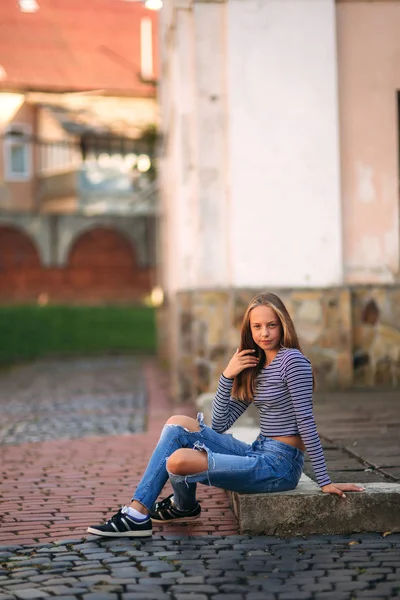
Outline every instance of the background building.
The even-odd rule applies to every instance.
[[[220,373],[237,346],[238,328],[245,306],[254,293],[265,288],[280,293],[294,317],[305,353],[312,359],[320,387],[345,387],[353,385],[400,385],[399,189],[399,110],[400,70],[397,58],[399,51],[400,1],[316,0],[166,0],[161,16],[162,72],[161,104],[164,146],[161,174],[164,272],[168,331],[163,344],[172,363],[175,393],[184,398],[214,388]]]
[[[143,4],[113,0],[62,0],[4,0],[0,6],[0,301],[32,301],[40,297],[52,301],[100,302],[105,301],[129,301],[141,298],[154,286],[155,215],[156,211],[155,148],[158,126],[158,109],[155,97],[158,66],[156,13],[145,8]]]

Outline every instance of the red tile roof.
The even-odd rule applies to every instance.
[[[158,69],[157,52],[157,12],[146,9],[141,2],[114,0],[37,0],[40,9],[35,13],[25,13],[20,10],[18,0],[0,0],[0,90],[82,91],[87,90],[101,90],[135,96],[155,96],[155,87],[140,81],[140,22],[143,17],[151,18],[153,25],[154,68],[157,76]]]

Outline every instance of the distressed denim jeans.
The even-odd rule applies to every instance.
[[[218,433],[203,423],[203,416],[200,412],[197,417],[200,427],[200,431],[192,432],[179,425],[173,424],[165,424],[159,440],[133,498],[149,509],[153,506],[169,477],[174,493],[174,502],[179,510],[190,510],[196,506],[196,485],[200,483],[242,493],[265,493],[292,490],[297,486],[304,466],[304,453],[299,449],[260,434],[251,445],[238,440],[228,433]],[[171,454],[181,448],[192,448],[196,451],[206,451],[208,456],[208,470],[190,475],[176,475],[167,471],[166,463]]]

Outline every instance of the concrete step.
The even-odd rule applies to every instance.
[[[265,494],[240,494],[229,491],[231,504],[238,522],[240,533],[255,535],[275,535],[283,537],[319,534],[346,534],[372,532],[383,533],[387,531],[400,532],[400,484],[381,482],[363,482],[364,492],[346,492],[346,500],[336,496],[322,493],[320,487],[304,473],[296,489],[291,491]],[[229,431],[236,438],[250,444],[255,440],[260,431],[253,414],[250,418],[245,419],[241,417]],[[205,394],[198,399],[197,407],[204,412],[205,422],[210,425],[210,409],[213,395]]]
[[[275,535],[283,537],[317,534],[347,534],[367,532],[400,532],[400,484],[392,483],[373,483],[365,484],[365,492],[346,492],[346,500],[329,494],[323,494],[317,484],[308,478],[302,478],[296,489],[291,491],[265,494],[246,494],[230,493],[231,503],[242,534],[261,535]]]
[[[322,493],[319,486],[304,473],[296,489],[288,492],[249,495],[234,493],[230,493],[231,504],[238,521],[240,533],[258,535],[296,536],[318,534],[346,534],[372,532],[400,531],[400,484],[381,482],[362,483],[365,492],[346,492],[346,499]],[[230,431],[237,439],[250,443],[255,440],[259,432],[259,428],[251,426],[234,425]]]

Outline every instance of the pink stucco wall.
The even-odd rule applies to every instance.
[[[338,67],[340,110],[340,136],[342,183],[343,236],[345,280],[350,283],[362,283],[393,282],[399,279],[399,161],[398,157],[399,129],[397,110],[397,91],[400,87],[400,3],[395,1],[359,2],[337,2]]]

